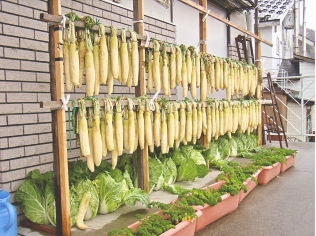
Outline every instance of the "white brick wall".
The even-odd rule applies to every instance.
[[[27,173],[32,170],[37,169],[43,172],[53,169],[52,137],[51,124],[52,119],[50,109],[40,108],[39,101],[51,101],[50,86],[49,61],[49,36],[47,23],[39,20],[40,13],[47,12],[47,0],[29,0],[17,1],[1,0],[0,5],[0,112],[0,187],[12,193],[11,201],[15,201],[15,192]],[[120,28],[131,29],[133,12],[129,9],[98,0],[62,0],[62,13],[66,14],[73,10],[81,17],[87,15],[98,19],[106,26],[112,25]],[[175,26],[146,15],[144,22],[150,37],[165,40],[170,43],[175,43]],[[116,81],[113,96],[122,96],[135,97],[135,87],[129,88]],[[79,150],[72,136],[72,152],[68,152],[68,160],[79,158]],[[74,88],[75,93],[70,93],[72,99],[83,98],[85,91],[85,84],[80,88]],[[101,86],[100,93],[101,98],[107,96],[107,86]],[[176,90],[172,90],[172,95],[171,99],[175,99]],[[18,205],[17,209],[21,219],[21,211]],[[70,134],[67,132],[68,140]]]

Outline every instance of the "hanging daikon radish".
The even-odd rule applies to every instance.
[[[69,51],[69,47],[68,36],[69,28],[65,28],[67,27],[63,28],[63,59],[65,82],[66,91],[71,91],[73,86],[71,81],[70,74],[70,68]]]
[[[160,46],[158,41],[157,40],[153,40],[154,53],[153,60],[153,79],[155,87],[156,92],[160,91],[161,87],[160,69],[159,59],[160,57],[160,53],[159,48]]]
[[[229,66],[230,86],[230,97],[234,94],[235,88],[235,71],[234,64],[232,60],[230,60]],[[228,83],[229,85],[229,82]]]
[[[181,83],[182,79],[182,57],[183,59],[181,48],[178,46],[175,47],[176,53],[176,84],[178,87]]]
[[[168,72],[169,74],[168,65],[168,58],[166,50],[166,45],[167,44],[163,43],[162,48],[162,55],[161,53],[162,59],[162,75],[161,73],[162,88],[164,92],[165,95],[168,95],[169,91],[170,82],[169,81],[169,77]]]
[[[174,116],[174,138],[176,141],[179,140],[179,118],[178,105],[175,101],[173,104]]]
[[[224,65],[223,65],[224,63],[223,62],[224,60],[220,58],[219,60],[220,62],[220,80],[219,87],[222,91],[224,88],[224,67],[223,69]]]
[[[170,72],[170,89],[174,89],[176,86],[176,53],[175,49],[176,50],[174,46],[172,45],[170,45],[170,51],[171,49],[170,58],[169,64]]]
[[[149,92],[152,92],[153,88],[153,65],[152,50],[150,49],[147,50],[148,66],[148,74],[147,87]]]
[[[167,153],[168,145],[168,130],[166,118],[166,109],[164,108],[162,108],[161,114],[162,112],[161,119],[161,153],[163,154]]]
[[[108,69],[108,53],[107,38],[105,35],[105,27],[101,24],[99,24],[99,32],[101,36],[100,37],[100,84],[105,84],[107,83]]]
[[[193,144],[196,144],[196,142],[198,134],[197,131],[198,133],[198,125],[197,110],[197,106],[196,102],[193,101],[192,104],[192,140]]]
[[[145,104],[145,109],[144,124],[146,128],[145,131],[145,140],[146,142],[149,146],[152,145],[153,140],[152,127],[152,112],[150,108],[150,103],[149,99],[146,99]]]
[[[97,95],[99,94],[100,86],[100,50],[99,42],[100,40],[99,33],[95,32],[94,35],[93,53],[94,60],[95,72],[95,79],[94,94]]]
[[[196,99],[196,95],[197,81],[197,77],[196,79],[197,74],[196,69],[197,71],[195,57],[195,52],[194,50],[192,57],[192,71],[191,75],[190,92],[193,99]]]
[[[94,92],[95,84],[95,71],[93,53],[93,48],[92,44],[89,30],[86,30],[86,48],[87,48],[85,56],[85,61],[86,79],[86,96],[93,96]]]
[[[141,99],[139,99],[138,102],[138,106],[137,121],[138,127],[137,125],[138,135],[138,141],[140,148],[140,149],[144,149],[145,143],[145,134],[144,117],[144,104],[143,104]]]
[[[112,26],[110,26],[111,29],[110,44],[109,43],[110,49],[109,49],[111,64],[111,70],[112,74],[115,79],[118,79],[119,73],[119,66],[118,49],[118,42],[117,33],[116,29]]]
[[[192,140],[192,104],[188,102],[186,104],[186,121],[185,134],[185,138],[186,142],[191,142]]]
[[[216,132],[214,138],[216,141],[220,135],[220,124],[221,126],[220,117],[220,105],[219,107],[220,102],[218,101],[216,101],[215,104],[215,112],[216,128]]]
[[[108,60],[108,73],[107,77],[108,91],[108,95],[111,95],[113,91],[114,83],[114,78],[112,74],[111,64],[111,60]]]
[[[210,102],[211,108],[211,124],[213,128],[212,129],[211,135],[213,139],[216,135],[216,131],[217,133],[216,127],[217,123],[216,125],[216,105],[214,100],[211,104]]]
[[[186,121],[186,117],[185,106],[184,102],[181,101],[180,104],[180,110],[179,115],[180,119],[179,134],[179,140],[183,141],[184,138],[185,140]]]
[[[202,105],[201,109],[202,113],[202,131],[204,135],[206,135],[207,125],[207,117],[206,110],[203,102]],[[201,63],[202,65],[202,60]]]
[[[134,141],[135,139],[134,144],[134,153],[137,149],[138,145],[138,140],[139,132],[137,128],[135,128]],[[138,120],[136,119],[134,119],[134,127],[138,127]],[[134,111],[134,117],[136,117],[136,113]]]
[[[113,139],[114,147],[112,151],[111,152],[111,161],[112,169],[115,169],[117,164],[117,160],[119,155],[118,153],[117,142],[117,138],[115,124],[113,124]]]
[[[209,59],[210,67],[210,77],[211,89],[211,93],[214,94],[215,92],[215,59],[212,55]]]
[[[201,66],[201,70],[200,87],[200,99],[202,103],[206,101],[207,95],[207,81],[205,67],[205,62],[207,59],[205,54],[202,55]]]
[[[217,92],[220,88],[220,76],[221,72],[220,70],[221,68],[220,63],[220,59],[216,57],[215,60],[215,89]]]
[[[107,154],[106,136],[106,132],[105,119],[105,108],[103,108],[101,109],[100,124],[100,128],[102,144],[102,157],[105,157]]]
[[[127,44],[126,39],[126,33],[125,29],[121,29],[121,43],[120,50],[121,68],[121,78],[122,82],[126,83],[128,78],[129,69],[128,52]]]
[[[200,53],[198,52],[195,53],[195,57],[196,73],[196,87],[199,88],[200,86],[200,70],[201,72],[200,63]]]
[[[137,34],[135,31],[131,31],[132,49],[130,50],[132,50],[131,54],[132,58],[132,69],[133,85],[136,86],[138,85],[139,69],[139,56],[138,47]]]
[[[182,81],[181,79],[182,85],[182,91],[183,89],[182,97],[186,98],[187,97],[188,85],[188,79],[187,74],[188,76],[187,69],[186,56],[186,52],[187,50],[185,45],[181,44],[180,46],[182,53],[182,66],[181,75]]]
[[[156,101],[155,102],[154,122],[154,140],[156,147],[159,147],[161,144],[161,119],[160,106],[158,102]]]
[[[132,138],[135,134],[136,130],[134,130],[138,127],[135,127],[135,118],[133,108],[134,104],[132,99],[131,98],[127,98],[128,102],[128,118],[129,116],[128,125],[128,132],[129,140],[128,138],[129,144],[129,153],[132,154],[134,150],[135,141],[136,142],[138,142],[138,138],[136,141],[134,138]]]
[[[191,53],[190,46],[188,49],[187,47],[185,61],[186,61],[187,75],[187,81],[189,85],[191,83],[192,71],[192,60],[191,56],[192,52]]]
[[[74,21],[70,19],[69,22],[69,63],[70,75],[71,81],[74,86],[78,86],[79,84],[79,54],[76,37]]]
[[[213,130],[212,123],[212,117],[211,108],[209,104],[208,103],[206,114],[207,112],[207,130],[206,139],[208,143],[211,142],[212,134],[212,128]]]
[[[174,117],[173,105],[174,104],[170,103],[168,105],[168,118],[167,123],[168,131],[168,146],[172,148],[174,145],[175,135],[174,124],[175,126]]]
[[[131,43],[128,43],[128,55],[129,67],[129,71],[126,85],[130,88],[132,86],[133,80],[132,65],[132,56]],[[129,40],[128,42],[130,42]]]
[[[117,79],[120,83],[124,82],[122,81],[121,72],[121,66],[122,68],[121,61],[121,56],[120,51],[121,39],[118,38],[119,51],[118,56],[118,73],[119,71]]]
[[[197,134],[196,138],[199,139],[200,139],[202,132],[203,125],[202,122],[202,112],[201,103],[197,103]]]
[[[82,86],[84,73],[85,67],[84,61],[85,61],[86,45],[85,37],[86,37],[85,31],[84,29],[80,29],[78,33],[79,39],[80,39],[79,44],[79,84],[77,86],[78,88]]]
[[[78,102],[79,106],[78,119],[78,127],[79,139],[80,147],[82,155],[86,157],[90,155],[89,139],[88,134],[88,128],[86,116],[86,111],[85,100],[83,99],[79,99]]]
[[[123,139],[123,149],[127,151],[129,151],[129,130],[128,132],[129,128],[129,114],[127,106],[125,106],[123,110],[123,134],[124,132]],[[134,138],[134,133],[133,136]]]
[[[98,99],[95,98],[91,101],[93,101],[93,115],[92,119],[93,137],[93,154],[94,162],[95,166],[100,166],[102,159],[102,143],[100,127],[100,117],[99,113],[100,111],[100,107]]]
[[[87,156],[87,165],[88,169],[92,172],[94,172],[95,168],[94,167],[94,152],[93,135],[93,129],[92,112],[92,108],[88,108],[88,135],[89,139],[90,155]]]
[[[223,59],[222,62],[223,60],[223,89],[227,88],[228,82],[228,74],[229,70],[228,72],[229,69],[227,61],[228,60],[229,63],[229,58],[227,59]]]
[[[113,135],[113,107],[112,103],[110,99],[104,99],[105,107],[105,120],[106,138],[106,143],[108,151],[112,151],[114,148]]]
[[[118,155],[122,155],[123,153],[123,135],[127,135],[125,134],[123,134],[123,130],[122,115],[121,104],[120,97],[117,97],[116,99],[116,103],[115,120],[115,128],[116,140]]]
[[[239,81],[238,85],[239,83],[239,88],[238,90],[242,93],[244,85],[244,64],[240,64],[239,67]]]

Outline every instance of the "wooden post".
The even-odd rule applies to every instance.
[[[199,14],[199,31],[200,45],[199,43],[200,48],[200,52],[207,52],[207,46],[206,41],[202,41],[207,39],[207,18],[208,16],[204,14],[200,13]],[[199,0],[199,4],[205,8],[207,8],[207,0]],[[203,20],[204,18],[204,22]],[[204,43],[201,43],[202,42]]]
[[[259,40],[257,43],[258,47],[257,45],[257,61],[258,59],[257,64],[258,68],[262,69],[261,56],[261,43]],[[263,142],[262,138],[263,126],[262,124],[263,120],[263,118],[261,124],[262,125],[258,125],[258,142],[259,146],[262,146]],[[261,37],[261,31],[258,31],[258,36]],[[262,91],[262,86],[261,89]],[[261,90],[260,93],[262,92]],[[262,118],[262,113],[261,116]]]
[[[148,146],[146,142],[144,149],[142,150],[138,147],[137,151],[138,159],[138,173],[139,171],[138,179],[139,187],[143,188],[149,194],[149,176],[148,153]],[[143,24],[144,16],[144,4],[143,0],[133,0],[133,10],[134,28],[135,32],[140,35],[144,35],[144,22]],[[137,97],[146,94],[145,67],[145,48],[143,44],[139,48],[139,78],[138,85],[135,89],[135,94]]]
[[[65,111],[61,109],[52,111],[52,122],[53,142],[54,164],[55,195],[56,207],[56,235],[71,236],[70,210],[69,193],[68,170],[67,150],[66,127]],[[50,70],[50,77],[51,99],[54,101],[59,101],[64,95],[63,68],[63,57],[61,48],[62,38],[62,28],[60,24],[49,26],[49,42],[50,62],[49,66]],[[61,15],[61,5],[60,0],[48,0],[48,13],[55,15]]]
[[[207,19],[208,15],[200,13],[199,14],[199,35],[200,43],[199,41],[200,52],[207,52],[207,46],[206,42],[207,38]],[[201,138],[201,142],[207,149],[209,146],[209,144],[204,134],[202,133]],[[202,7],[207,8],[207,0],[199,0],[199,3]]]

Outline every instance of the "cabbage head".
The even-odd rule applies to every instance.
[[[90,220],[94,218],[98,214],[99,206],[99,198],[97,188],[94,182],[88,179],[81,179],[77,181],[75,187],[77,193],[78,199],[79,203],[80,202],[85,192],[89,191],[91,193],[91,197],[88,208],[85,214],[84,219],[85,220]]]
[[[176,181],[187,181],[192,180],[190,181],[195,181],[195,179],[198,175],[197,170],[195,167],[195,163],[193,159],[189,158],[185,160],[184,160],[182,164],[178,167],[177,172],[177,177]]]
[[[99,192],[99,196],[100,200],[99,205],[100,211],[99,209],[100,214],[106,214],[114,211],[120,207],[123,203],[122,204],[123,191],[124,187],[122,182],[116,182],[109,174],[105,173],[101,173],[96,177],[97,183],[98,181]]]
[[[177,175],[177,168],[175,162],[170,158],[166,158],[163,163],[163,171],[164,185],[168,185],[172,184],[176,181]]]
[[[15,196],[17,202],[21,203],[21,207],[24,214],[29,220],[35,223],[43,225],[47,225],[56,221],[56,216],[52,209],[53,209],[55,204],[54,189],[54,180],[52,171],[45,172],[44,174],[41,174],[39,170],[35,169],[27,174],[26,179],[21,184],[18,188]],[[50,212],[48,215],[48,208]]]
[[[163,165],[159,159],[155,157],[149,157],[149,193],[150,193],[154,190],[155,186],[157,191],[158,190],[162,187],[163,181]],[[160,181],[162,182],[159,182]]]

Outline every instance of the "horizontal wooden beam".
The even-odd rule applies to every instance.
[[[62,109],[62,105],[63,105],[61,101],[41,101],[40,104],[40,108],[48,108],[52,110]],[[79,106],[78,101],[75,101],[74,105],[71,100],[67,103],[67,107],[70,108],[77,107]],[[263,99],[265,100],[260,100],[260,102],[262,105],[267,104],[265,105],[272,104],[272,102],[271,100],[267,100]],[[91,100],[86,100],[85,104],[87,108],[88,107],[93,107],[93,104]],[[126,106],[128,104],[127,100],[121,100],[121,104],[122,106]],[[104,100],[99,100],[100,107],[104,107]],[[138,100],[133,100],[134,105],[137,106],[138,106],[139,102]],[[208,104],[206,102],[203,104],[205,108]],[[115,101],[112,101],[113,106],[115,106]],[[185,108],[185,103],[184,106]]]
[[[178,0],[196,9],[205,14],[207,14],[216,19],[238,30],[260,41],[272,47],[273,45],[272,43],[245,29],[226,19],[211,11],[206,8],[190,0]]]
[[[61,16],[53,15],[45,13],[41,13],[40,15],[40,19],[43,21],[49,22],[53,24],[62,24],[63,17]],[[75,27],[84,28],[85,28],[85,23],[81,21],[75,21]],[[147,40],[147,36],[139,35],[137,35],[138,39],[141,40],[145,41]],[[105,33],[107,34],[111,34],[111,28],[106,26],[105,27]],[[99,27],[98,25],[94,25],[93,30],[95,31],[99,31]],[[131,37],[131,33],[128,31],[126,31],[126,37],[129,38]],[[119,29],[117,29],[117,35],[121,36],[121,30]],[[69,20],[67,18],[66,22],[66,25],[68,25]]]

